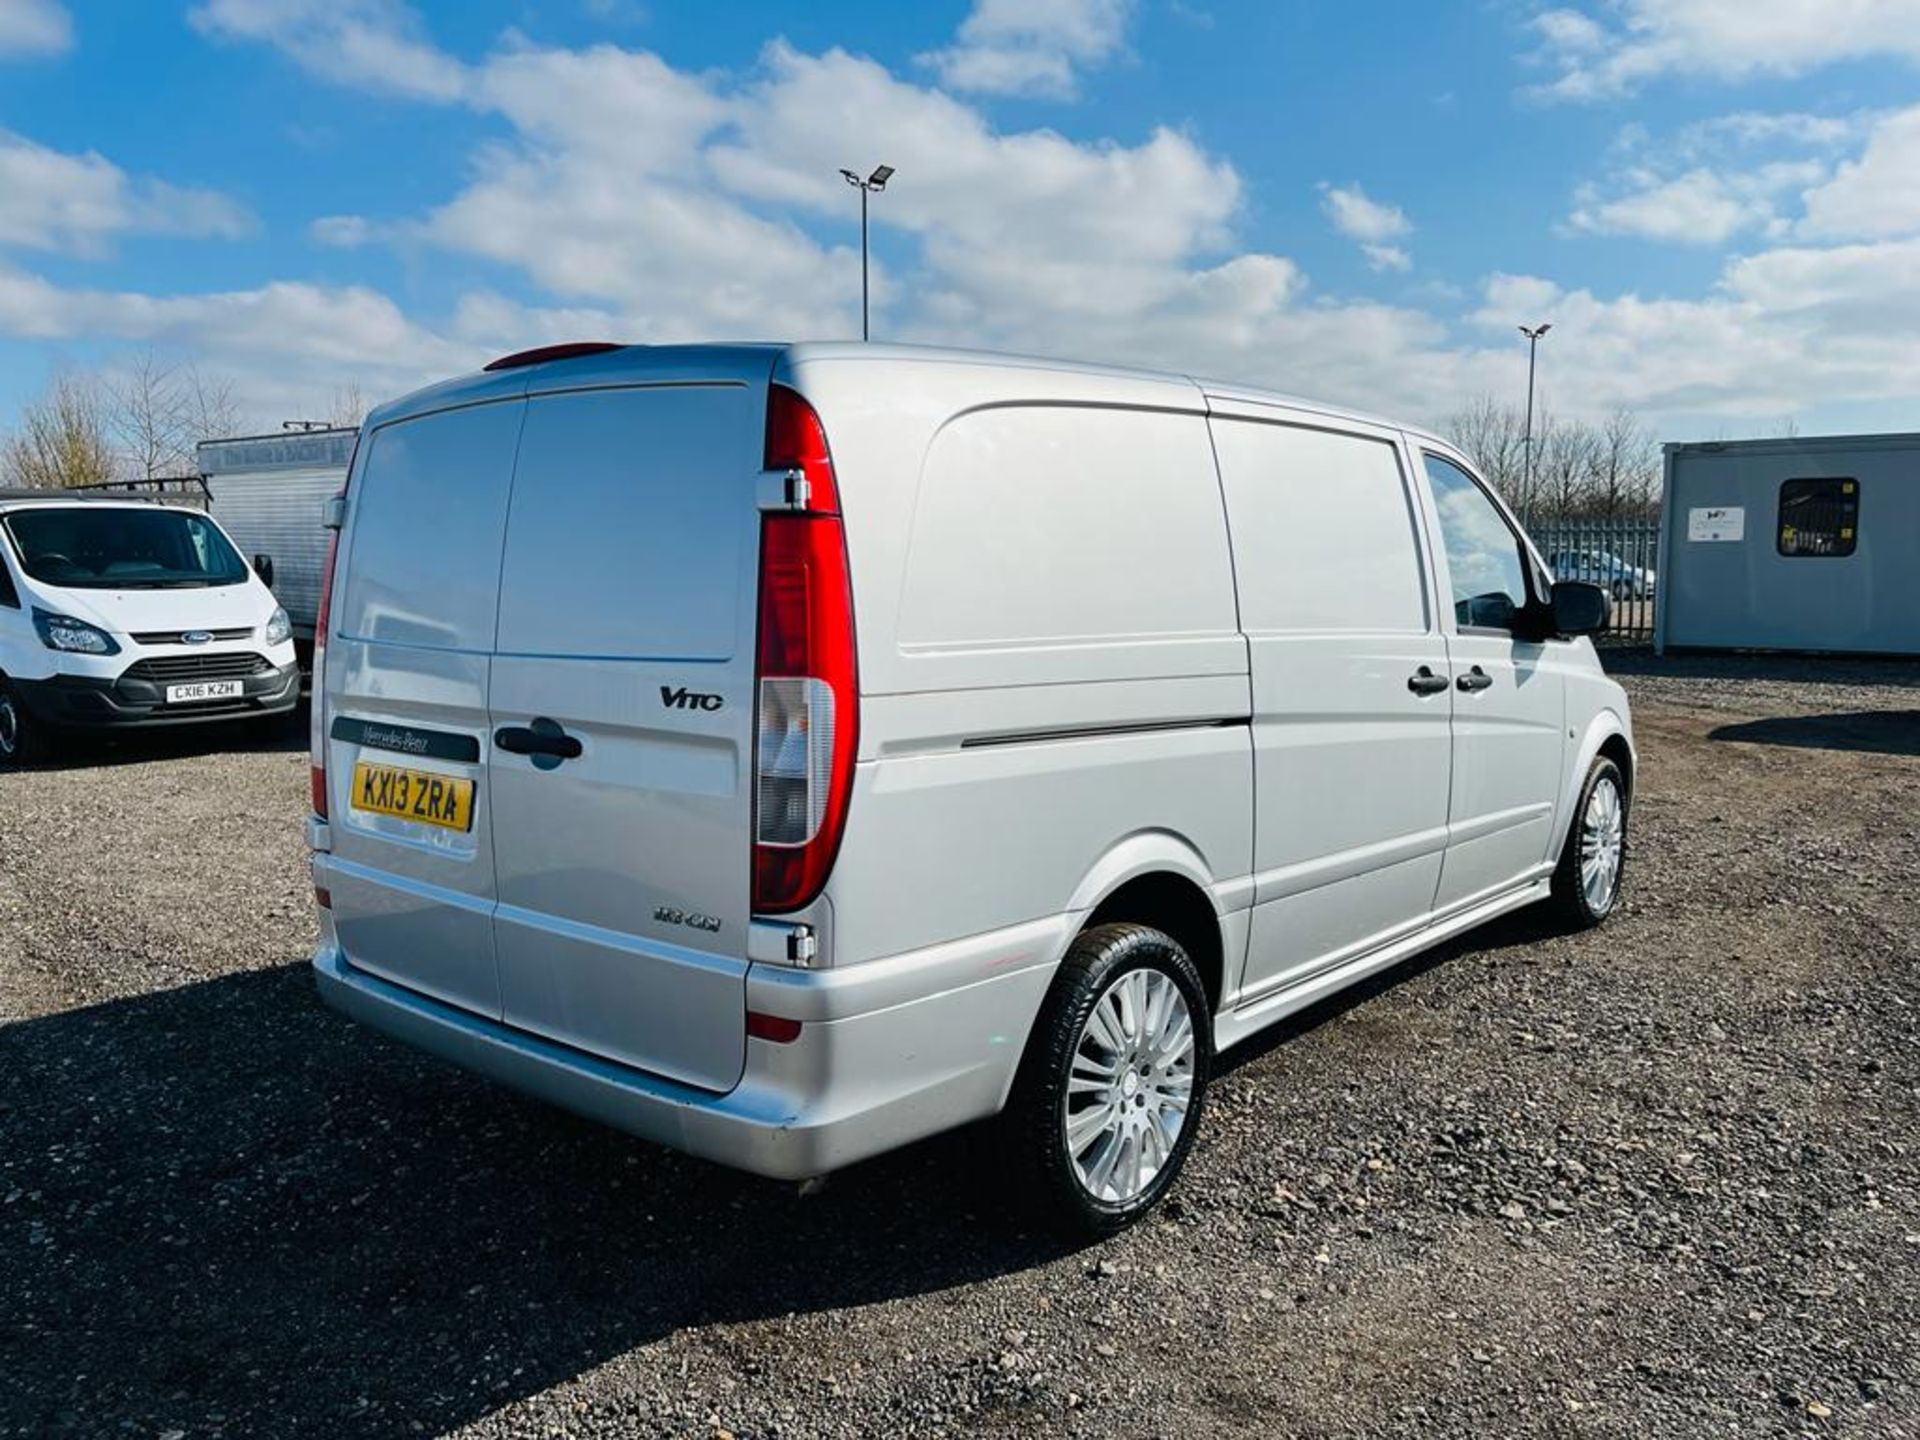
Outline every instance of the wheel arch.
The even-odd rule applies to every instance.
[[[1205,984],[1210,1007],[1216,1014],[1227,985],[1228,944],[1221,907],[1214,894],[1215,879],[1202,854],[1182,837],[1162,830],[1132,835],[1108,852],[1081,883],[1067,909],[1085,914],[1073,937],[1095,926],[1126,921],[1162,930],[1186,948]]]
[[[1573,811],[1594,759],[1604,755],[1619,765],[1626,785],[1627,799],[1631,803],[1636,781],[1637,755],[1627,723],[1620,713],[1609,707],[1594,713],[1574,753],[1574,759],[1563,778],[1563,790],[1549,858],[1556,858],[1561,854],[1573,821]]]

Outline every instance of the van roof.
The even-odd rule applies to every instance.
[[[1319,400],[1253,386],[1170,371],[961,348],[853,341],[807,341],[803,342],[748,342],[672,345],[621,345],[524,363],[519,355],[511,367],[458,377],[409,394],[376,409],[365,420],[367,430],[406,416],[487,398],[506,398],[590,379],[594,384],[617,383],[626,378],[640,379],[666,361],[687,364],[702,355],[724,354],[735,360],[763,354],[770,368],[782,358],[793,364],[824,362],[931,362],[1031,370],[1046,370],[1168,384],[1199,391],[1206,396],[1276,405],[1360,424],[1403,430],[1425,439],[1439,439],[1422,427]]]

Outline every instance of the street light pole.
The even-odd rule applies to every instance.
[[[880,165],[864,180],[856,171],[844,168],[839,171],[845,180],[860,191],[861,197],[862,341],[870,340],[869,301],[869,284],[868,195],[885,190],[887,183],[896,172],[893,166]]]
[[[1537,343],[1552,328],[1550,323],[1542,323],[1533,328],[1519,326],[1520,333],[1529,340],[1529,362],[1525,430],[1523,442],[1524,457],[1523,486],[1521,504],[1523,523],[1527,521],[1531,507],[1533,476],[1533,444],[1532,427],[1533,423]]]

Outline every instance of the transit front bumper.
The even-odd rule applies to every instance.
[[[1005,970],[935,956],[922,970],[937,988],[914,987],[911,976],[891,960],[837,971],[799,972],[757,965],[749,972],[747,1006],[778,994],[783,1012],[804,1020],[800,1037],[787,1045],[749,1038],[742,1081],[726,1094],[701,1090],[582,1052],[437,1001],[357,969],[328,936],[312,961],[325,1002],[380,1031],[536,1097],[649,1140],[775,1180],[808,1178],[995,1113],[1003,1106],[1053,972],[1053,947],[1027,951],[1037,962]],[[902,999],[902,984],[924,992]]]
[[[235,719],[286,712],[299,704],[301,675],[296,663],[239,678],[243,693],[237,698],[191,704],[167,704],[165,683],[128,676],[112,677],[63,673],[39,680],[15,680],[11,683],[30,714],[38,721],[63,728],[136,728]]]

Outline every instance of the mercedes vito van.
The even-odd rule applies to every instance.
[[[1627,702],[1584,637],[1605,623],[1608,599],[1590,584],[1553,584],[1532,545],[1463,455],[1433,435],[1300,400],[1176,376],[878,344],[567,346],[525,353],[376,410],[363,430],[343,501],[316,666],[310,833],[321,993],[350,1015],[485,1074],[647,1138],[771,1177],[809,1177],[1003,1110],[1035,1195],[1095,1232],[1126,1224],[1166,1192],[1193,1141],[1215,1056],[1291,1012],[1505,911],[1543,901],[1576,926],[1599,923],[1617,903],[1635,764]]]
[[[0,491],[0,765],[41,759],[72,731],[168,726],[240,719],[279,725],[298,703],[300,686],[287,615],[214,519],[198,511],[125,497],[89,498],[64,491]]]

